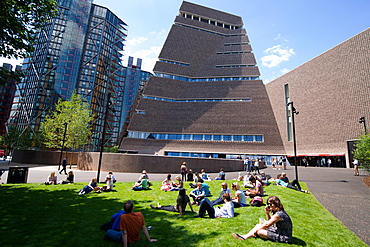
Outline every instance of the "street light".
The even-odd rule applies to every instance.
[[[105,134],[107,122],[107,118],[109,109],[112,104],[112,101],[110,99],[111,95],[110,91],[107,96],[106,110],[105,113],[103,129],[102,138],[100,149],[99,163],[98,166],[97,181],[99,184],[100,174],[101,165],[103,149],[104,148]]]
[[[289,107],[289,104],[291,109],[292,123],[292,128],[293,138],[294,152],[294,156],[295,174],[295,178],[298,182],[298,176],[297,159],[296,142],[295,124],[294,114],[298,115],[300,113],[294,108],[293,103],[294,102],[290,102],[287,104]]]
[[[62,142],[62,146],[60,155],[59,164],[58,170],[60,170],[61,163],[63,152],[64,146],[66,135],[67,127],[68,123],[66,121],[64,124],[63,122],[64,128],[64,133]]]
[[[359,123],[363,123],[364,124],[365,136],[367,134],[366,121],[365,117],[361,117]]]

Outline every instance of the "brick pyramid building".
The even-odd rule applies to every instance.
[[[151,76],[128,129],[128,136],[121,141],[120,150],[132,153],[195,157],[232,158],[238,155],[248,154],[257,155],[279,155],[285,152],[265,86],[259,78],[260,73],[241,17],[205,7],[184,1],[169,33],[154,69],[155,76]]]

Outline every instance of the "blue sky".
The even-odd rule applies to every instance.
[[[361,32],[370,27],[370,0],[252,0],[191,0],[190,2],[219,10],[242,17],[248,35],[261,73],[261,79],[266,83],[297,67]],[[129,25],[128,35],[125,48],[123,65],[127,65],[127,56],[143,59],[143,69],[148,71],[152,70],[168,33],[183,0],[94,0],[95,4],[107,7]],[[0,65],[4,62],[1,58]]]

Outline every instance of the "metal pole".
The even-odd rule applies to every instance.
[[[58,170],[60,170],[61,163],[63,152],[66,135],[66,132],[68,123],[66,121],[64,124],[63,122],[64,128],[64,133],[62,142],[62,146],[60,155],[59,164]]]
[[[297,112],[293,105],[293,102],[290,102],[291,107],[292,125],[293,138],[294,152],[294,156],[295,174],[295,178],[298,182],[298,176],[297,159],[296,141],[295,124],[295,120],[294,115],[299,113]]]
[[[110,100],[111,95],[112,94],[108,93],[107,98],[106,109],[105,113],[103,129],[101,145],[100,149],[100,153],[98,167],[97,177],[97,181],[99,184],[100,176],[101,165],[102,159],[102,155],[104,146],[105,138],[105,134],[107,122],[108,111],[110,106],[113,103]]]

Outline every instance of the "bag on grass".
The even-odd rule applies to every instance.
[[[263,206],[263,201],[262,197],[258,196],[256,196],[252,199],[254,200],[251,200],[250,205],[252,206],[256,206],[258,207]]]

